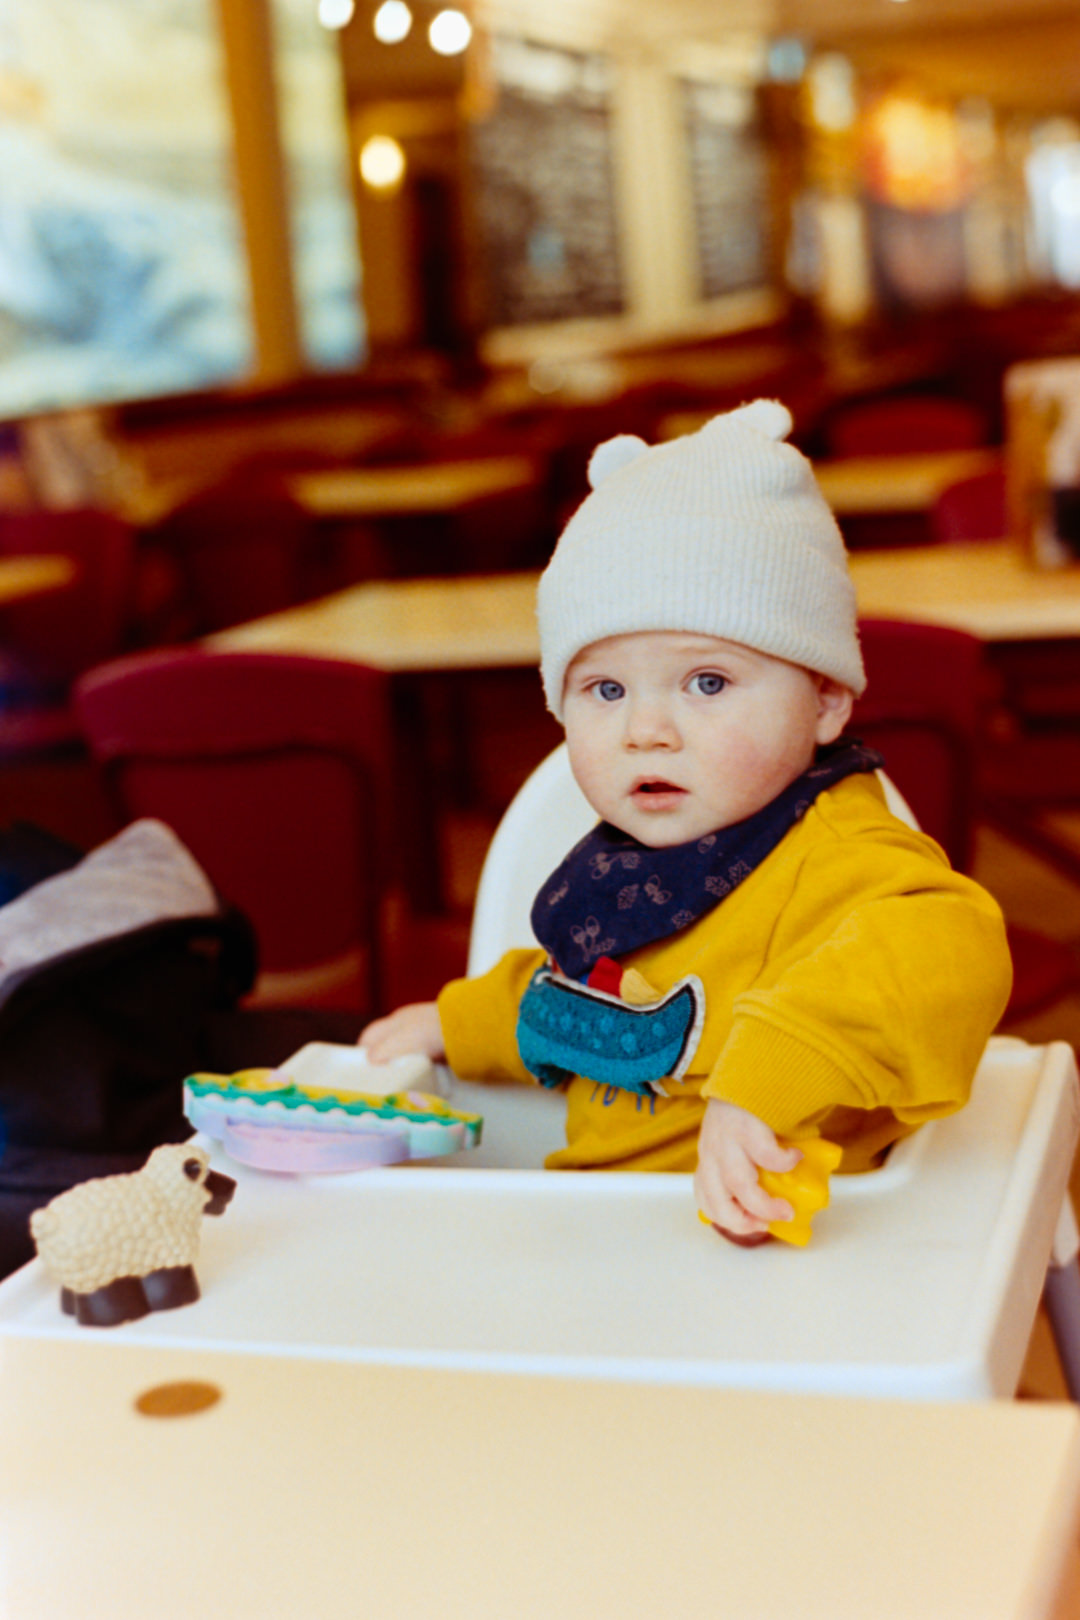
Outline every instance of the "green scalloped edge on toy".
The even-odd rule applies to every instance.
[[[322,1097],[313,1098],[295,1084],[268,1090],[254,1091],[231,1081],[219,1082],[193,1075],[183,1082],[197,1096],[219,1096],[224,1102],[242,1100],[259,1106],[275,1102],[285,1109],[309,1108],[318,1114],[337,1110],[355,1117],[372,1113],[381,1118],[403,1118],[416,1123],[460,1123],[470,1126],[482,1125],[482,1115],[454,1111],[432,1098],[435,1107],[428,1110],[418,1109],[413,1105],[401,1106],[398,1100],[408,1095],[403,1093],[366,1097],[360,1093],[341,1094],[329,1091]]]

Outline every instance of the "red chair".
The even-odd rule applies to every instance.
[[[77,683],[76,702],[84,733],[123,821],[154,815],[173,827],[224,897],[246,913],[255,927],[260,957],[257,1004],[353,1008],[369,1014],[380,1008],[380,904],[388,877],[388,788],[392,751],[386,676],[359,665],[299,656],[172,650],[135,655],[92,671]]]
[[[987,429],[982,413],[975,406],[963,400],[934,395],[899,395],[847,403],[832,410],[824,425],[827,454],[840,457],[898,454],[974,448],[986,443]]]
[[[967,871],[971,862],[974,814],[973,785],[974,742],[982,697],[983,649],[977,638],[951,629],[899,621],[862,619],[859,628],[868,689],[856,703],[849,729],[883,754],[887,771],[911,806],[920,827],[941,844],[955,868]]]
[[[953,483],[942,490],[931,509],[930,519],[933,538],[940,542],[995,539],[1008,534],[1005,469],[995,469]]]
[[[850,730],[884,755],[887,772],[909,803],[921,827],[940,844],[958,870],[970,869],[976,804],[974,788],[977,744],[987,692],[982,646],[976,637],[944,627],[866,618],[859,627],[868,685],[855,707]],[[1014,986],[1004,1021],[1015,1021],[1034,1014],[1080,987],[1080,961],[1071,946],[1010,923],[1007,931],[1014,964]]]
[[[35,599],[0,608],[0,759],[9,763],[82,743],[69,695],[70,684],[78,674],[122,650],[130,624],[135,550],[133,529],[111,513],[88,509],[40,510],[0,514],[0,555],[63,553],[75,562],[76,572],[71,584]]]
[[[1073,882],[1080,880],[1080,857],[1068,838],[1059,837],[1044,819],[1044,812],[1075,808],[1080,795],[1080,758],[1076,748],[1080,705],[1080,658],[1075,640],[1058,639],[997,644],[990,655],[1001,693],[1000,722],[981,742],[979,763],[984,813],[1009,836],[1061,871]],[[1000,469],[957,482],[942,492],[931,514],[932,529],[937,540],[993,539],[1009,534],[1005,471]]]
[[[304,597],[315,541],[315,525],[301,505],[290,495],[280,475],[257,469],[239,469],[219,482],[197,492],[168,515],[147,538],[144,549],[174,574],[173,600],[165,605],[173,619],[167,628],[186,637],[202,635],[289,607]]]
[[[2,639],[6,653],[21,666],[29,679],[45,685],[62,683],[119,651],[128,626],[134,561],[134,536],[131,527],[113,514],[90,508],[64,510],[38,510],[0,514],[0,555],[61,553],[72,558],[77,568],[71,584],[42,597],[3,608]]]

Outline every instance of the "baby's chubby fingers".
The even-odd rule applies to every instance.
[[[758,1178],[758,1164],[747,1155],[731,1163],[724,1178],[724,1188],[728,1197],[740,1211],[754,1223],[750,1228],[735,1227],[734,1230],[765,1229],[771,1222],[791,1220],[794,1214],[793,1208],[787,1201],[772,1196],[762,1187]],[[718,1224],[728,1224],[721,1219]]]
[[[756,1176],[744,1187],[740,1185],[736,1192],[736,1196],[743,1208],[765,1227],[774,1222],[791,1221],[794,1217],[794,1208],[788,1201],[771,1196],[761,1186]]]
[[[792,1220],[795,1213],[791,1204],[766,1192],[758,1180],[759,1167],[782,1173],[795,1167],[801,1156],[799,1150],[782,1146],[767,1123],[735,1105],[718,1100],[709,1101],[699,1139],[699,1161],[694,1184],[700,1210],[717,1225],[741,1235],[764,1230],[773,1222]]]
[[[384,1063],[406,1055],[421,1054],[437,1062],[445,1057],[440,1021],[435,1003],[413,1003],[400,1008],[390,1015],[373,1021],[360,1034],[358,1043],[372,1063]]]
[[[357,1044],[364,1050],[370,1062],[383,1062],[403,1054],[400,1044],[401,1036],[392,1015],[375,1020],[362,1031]]]
[[[766,1224],[746,1211],[738,1200],[721,1188],[709,1186],[707,1180],[699,1174],[695,1179],[695,1199],[701,1218],[719,1227],[722,1231],[740,1236],[749,1236],[766,1230]]]
[[[733,1189],[745,1208],[767,1224],[793,1220],[794,1208],[787,1200],[770,1195],[761,1185],[758,1179],[758,1170],[763,1169],[779,1173],[790,1172],[801,1161],[802,1153],[796,1148],[783,1146],[768,1126],[751,1115],[752,1125],[747,1131],[745,1144],[753,1180],[736,1184]]]
[[[763,1192],[757,1182],[754,1166],[745,1160],[740,1161],[735,1153],[700,1158],[694,1181],[696,1202],[700,1212],[723,1230],[743,1236],[765,1231],[769,1220],[757,1211],[747,1207],[747,1199],[752,1205]]]

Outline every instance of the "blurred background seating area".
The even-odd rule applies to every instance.
[[[617,432],[662,441],[759,394],[784,399],[854,554],[970,542],[1014,543],[1041,566],[1018,516],[1031,481],[1030,435],[1008,394],[1015,367],[1080,356],[1080,95],[1074,73],[1080,26],[1071,3],[943,0],[930,15],[910,3],[748,0],[740,11],[637,0],[463,0],[460,8],[381,0],[185,0],[135,16],[117,0],[84,13],[67,0],[42,0],[11,36],[0,79],[0,148],[13,185],[0,238],[0,566],[0,773],[0,822],[25,819],[89,849],[126,813],[98,770],[73,701],[73,684],[113,661],[182,649],[266,615],[317,609],[327,594],[384,582],[534,574],[584,491],[592,448]],[[395,656],[388,617],[377,664],[394,754],[379,789],[424,797],[406,882],[397,843],[380,899],[392,999],[429,992],[462,962],[475,880],[489,833],[524,777],[559,738],[528,660],[492,652],[478,669],[446,652],[424,667]],[[1016,927],[1055,936],[1062,994],[1071,996],[1080,886],[1080,678],[1075,636],[984,647],[964,729],[963,804],[953,803],[969,864],[1001,895]],[[932,634],[910,656],[934,666]]]

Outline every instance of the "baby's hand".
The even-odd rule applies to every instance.
[[[420,1053],[436,1063],[445,1059],[444,1041],[436,1002],[426,1002],[405,1005],[386,1017],[375,1020],[362,1031],[357,1044],[365,1050],[370,1061],[376,1063],[386,1062],[401,1056]]]
[[[755,1115],[731,1103],[709,1099],[699,1138],[699,1159],[694,1184],[699,1210],[711,1221],[724,1230],[742,1236],[766,1232],[771,1222],[791,1219],[795,1211],[787,1201],[769,1196],[758,1182],[759,1167],[782,1172],[792,1170],[802,1157],[798,1150],[781,1148],[773,1131]]]

